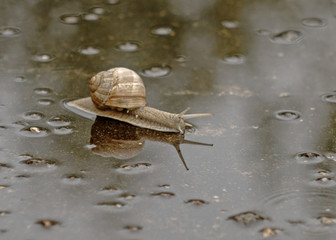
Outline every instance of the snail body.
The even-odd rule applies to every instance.
[[[96,115],[110,118],[125,122],[140,127],[165,132],[178,132],[182,134],[184,133],[186,127],[191,127],[192,125],[183,121],[190,118],[208,116],[213,115],[208,113],[200,114],[185,114],[189,109],[189,108],[178,114],[163,111],[147,106],[145,88],[142,79],[133,71],[126,68],[113,68],[107,71],[101,72],[91,78],[90,85],[91,97],[84,98],[72,101],[68,103],[69,106]]]

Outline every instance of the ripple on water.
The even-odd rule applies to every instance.
[[[189,204],[195,206],[199,206],[208,204],[209,203],[201,199],[190,199],[184,202],[187,204]]]
[[[37,102],[39,105],[44,106],[48,106],[54,104],[54,101],[50,99],[38,99]]]
[[[315,28],[321,28],[326,26],[327,25],[327,21],[325,19],[321,18],[312,17],[310,18],[306,18],[302,19],[301,23],[305,26]]]
[[[38,158],[29,158],[31,159],[23,160],[19,163],[32,167],[36,168],[46,168],[51,169],[49,168],[54,168],[58,165],[57,161],[53,160]]]
[[[99,20],[100,16],[98,14],[91,12],[87,13],[82,13],[81,15],[83,20],[90,22],[93,22]]]
[[[51,126],[56,127],[69,126],[71,124],[71,120],[66,116],[60,115],[58,116],[53,116],[47,120],[47,124],[49,124]]]
[[[35,94],[40,95],[48,95],[52,93],[52,90],[49,88],[35,88],[34,91]]]
[[[123,42],[119,42],[121,43],[117,44],[116,48],[121,51],[126,52],[134,52],[139,50],[140,44],[139,42],[135,41],[125,41]]]
[[[157,77],[161,77],[165,76],[169,74],[171,70],[171,67],[167,65],[156,65],[145,68],[140,73],[140,74],[146,77],[156,78]]]
[[[304,37],[303,33],[301,31],[295,30],[288,30],[276,34],[272,36],[270,38],[272,42],[279,44],[295,44],[300,42]]]
[[[49,135],[50,134],[50,130],[47,128],[42,127],[38,126],[31,126],[23,128],[19,131],[22,136],[29,137],[45,137]]]
[[[232,65],[237,65],[242,64],[246,62],[246,57],[244,55],[240,54],[231,54],[233,55],[228,55],[223,58],[224,63]]]
[[[82,183],[84,178],[84,176],[80,174],[69,174],[65,176],[62,180],[64,183],[72,185],[77,185]]]
[[[321,96],[322,100],[325,102],[332,103],[336,103],[336,92],[331,92],[333,93],[328,93]]]
[[[65,24],[71,24],[69,25],[79,24],[81,21],[81,15],[77,13],[67,13],[69,14],[64,14],[59,17],[60,21]]]
[[[38,53],[40,54],[33,55],[32,58],[33,61],[43,63],[48,63],[56,59],[56,56],[52,54],[46,53]]]
[[[175,36],[175,32],[172,26],[166,25],[159,25],[155,26],[151,28],[151,32],[153,35],[162,36]]]
[[[154,193],[150,194],[153,196],[157,196],[162,198],[166,198],[167,199],[175,196],[175,193],[171,192],[156,192],[158,193]]]
[[[0,27],[0,37],[8,37],[6,38],[12,37],[16,37],[20,35],[21,33],[21,29],[17,27],[11,26],[2,26],[4,27]]]
[[[74,128],[71,126],[60,126],[62,127],[58,127],[54,128],[53,133],[57,135],[65,135],[70,134],[74,132]]]
[[[319,153],[315,152],[301,152],[296,154],[295,158],[299,163],[308,164],[315,164],[323,162],[325,160],[324,156]]]
[[[96,55],[100,53],[102,51],[99,48],[91,46],[84,46],[86,47],[82,47],[78,49],[78,52],[83,55],[91,56],[92,55]]]
[[[280,111],[275,111],[274,114],[277,119],[287,121],[299,119],[301,116],[301,114],[299,112],[291,110],[278,110]]]
[[[89,11],[91,13],[98,14],[96,15],[101,15],[105,13],[106,11],[103,7],[97,6],[89,8],[88,12]]]
[[[23,118],[26,120],[34,121],[43,119],[45,117],[43,113],[39,112],[31,111],[24,113]]]

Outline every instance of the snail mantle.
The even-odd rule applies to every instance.
[[[210,116],[214,115],[210,113],[192,114],[185,114],[189,109],[189,108],[178,114],[163,111],[147,106],[145,88],[142,80],[138,74],[131,70],[126,68],[113,68],[107,71],[100,72],[91,78],[90,83],[90,93],[91,97],[83,98],[68,102],[67,105],[84,112],[117,120],[136,126],[163,132],[177,132],[183,135],[186,127],[191,127],[193,126],[184,120],[199,117]]]

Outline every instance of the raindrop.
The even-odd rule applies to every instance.
[[[81,18],[80,14],[74,13],[70,13],[68,14],[64,14],[59,17],[62,23],[67,24],[79,24],[81,22]]]
[[[161,77],[165,76],[169,74],[171,70],[170,66],[166,65],[156,65],[143,69],[143,72],[142,70],[141,74],[146,77],[150,77],[154,78],[157,77]]]
[[[51,126],[56,127],[67,126],[71,124],[71,122],[68,118],[68,117],[61,115],[59,116],[54,116],[47,120],[47,124],[49,124]]]
[[[291,110],[280,110],[275,112],[274,113],[275,117],[280,120],[283,120],[287,121],[292,120],[299,119],[301,115],[299,112]]]
[[[152,27],[151,32],[153,34],[159,36],[174,36],[175,34],[175,32],[171,26],[165,25],[158,25],[160,26],[156,26]]]
[[[4,26],[6,27],[0,27],[0,37],[15,37],[19,35],[20,35],[21,31],[20,28],[16,27]]]
[[[54,133],[58,135],[63,135],[70,134],[74,132],[74,128],[70,126],[61,126],[63,127],[58,127],[54,129]]]
[[[19,83],[27,81],[25,80],[27,79],[23,76],[16,76],[14,79],[14,81]]]
[[[246,57],[244,55],[240,54],[232,54],[234,55],[229,55],[224,57],[223,59],[224,63],[233,65],[237,65],[242,64],[246,62]]]
[[[30,120],[40,120],[44,118],[45,117],[42,113],[38,112],[26,112],[23,117],[25,118],[23,119]]]
[[[20,130],[20,134],[23,136],[28,137],[44,137],[49,135],[49,129],[43,127],[35,126],[29,126],[31,127],[26,127]]]
[[[336,103],[336,92],[331,93],[325,94],[321,96],[322,100],[329,103]]]
[[[99,206],[106,207],[110,207],[108,208],[112,207],[114,209],[119,209],[123,208],[126,204],[122,202],[116,201],[113,201],[109,202],[103,202],[96,204]]]
[[[35,94],[42,95],[47,95],[52,93],[52,90],[48,88],[35,88],[34,91]]]
[[[191,199],[184,202],[187,204],[191,204],[195,206],[199,206],[204,205],[209,203],[205,201],[200,199]]]
[[[181,63],[185,63],[186,61],[186,59],[187,57],[183,55],[178,55],[175,57],[175,61]]]
[[[105,13],[105,9],[102,7],[91,7],[89,10],[89,12],[99,15],[101,15]]]
[[[165,198],[170,198],[174,196],[175,196],[175,194],[171,192],[159,192],[158,193],[154,193],[150,194],[153,196],[157,196]]]
[[[6,211],[0,211],[0,217],[5,216],[10,214],[12,212]]]
[[[230,220],[234,220],[236,222],[244,225],[247,226],[251,224],[256,222],[265,220],[265,217],[262,216],[256,213],[251,211],[247,211],[247,212],[240,213],[229,217],[228,219]]]
[[[123,193],[119,195],[119,197],[125,199],[126,200],[130,200],[136,197],[136,195],[127,193]]]
[[[37,54],[32,57],[32,60],[37,61],[35,62],[47,63],[52,61],[55,60],[56,56],[51,54],[45,53],[39,53],[41,54]]]
[[[264,228],[259,231],[262,234],[263,238],[267,238],[280,234],[282,231],[283,233],[283,230],[279,228],[275,228],[267,227],[268,228]]]
[[[271,37],[271,41],[275,42],[273,43],[284,44],[295,44],[300,42],[303,38],[303,34],[301,31],[295,30],[288,30],[274,35]]]
[[[43,219],[45,220],[40,220],[35,223],[38,224],[45,228],[49,228],[53,226],[61,224],[57,221],[48,219]]]
[[[335,186],[336,184],[335,180],[332,179],[334,178],[324,176],[322,177],[320,177],[314,180],[313,184],[320,186],[324,186],[329,187]]]
[[[222,26],[229,29],[233,29],[238,27],[239,26],[239,22],[237,21],[231,21],[225,20],[221,22]]]
[[[308,27],[319,28],[324,27],[328,24],[327,23],[325,19],[312,17],[313,18],[305,18],[301,20],[303,21],[301,21],[303,25]]]
[[[307,164],[312,164],[321,163],[324,159],[324,158],[321,154],[313,152],[302,152],[297,154],[296,154],[295,158],[298,162]]]
[[[128,225],[124,227],[124,229],[129,231],[132,232],[137,232],[143,229],[144,228],[138,225]]]
[[[85,21],[95,21],[99,20],[99,15],[98,15],[94,13],[84,13],[83,12],[82,17]]]
[[[327,216],[321,216],[317,218],[320,222],[321,224],[326,225],[336,224],[336,219],[335,217]]]
[[[92,46],[86,46],[88,47],[83,47],[78,49],[78,52],[83,55],[96,55],[100,53],[100,49]]]
[[[68,176],[67,174],[63,180],[65,183],[74,184],[80,184],[82,182],[83,176],[78,174],[69,174]]]
[[[105,2],[106,4],[115,5],[120,3],[120,0],[105,0]]]
[[[39,99],[37,102],[38,104],[44,106],[48,106],[54,103],[54,101],[50,99]]]
[[[58,163],[54,160],[50,160],[38,158],[32,158],[30,159],[24,160],[20,162],[20,163],[28,165],[34,167],[46,167],[50,168],[51,167],[55,167],[57,164]]]
[[[103,187],[100,191],[101,193],[108,194],[115,194],[120,192],[121,190],[118,188],[114,186],[107,186]]]
[[[134,41],[124,41],[126,42],[122,42],[116,46],[117,49],[122,51],[125,52],[134,52],[138,50],[139,50],[140,44],[138,42]]]
[[[127,164],[121,165],[119,169],[124,172],[137,172],[149,169],[151,165],[150,163],[136,163],[134,164]]]

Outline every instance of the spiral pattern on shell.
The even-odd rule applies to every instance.
[[[91,98],[96,107],[100,109],[107,109],[109,108],[121,110],[122,109],[133,109],[148,105],[147,104],[146,97],[146,93],[144,84],[142,80],[138,74],[131,70],[126,68],[112,68],[112,69],[105,71],[100,72],[91,78],[90,83],[90,92]]]

